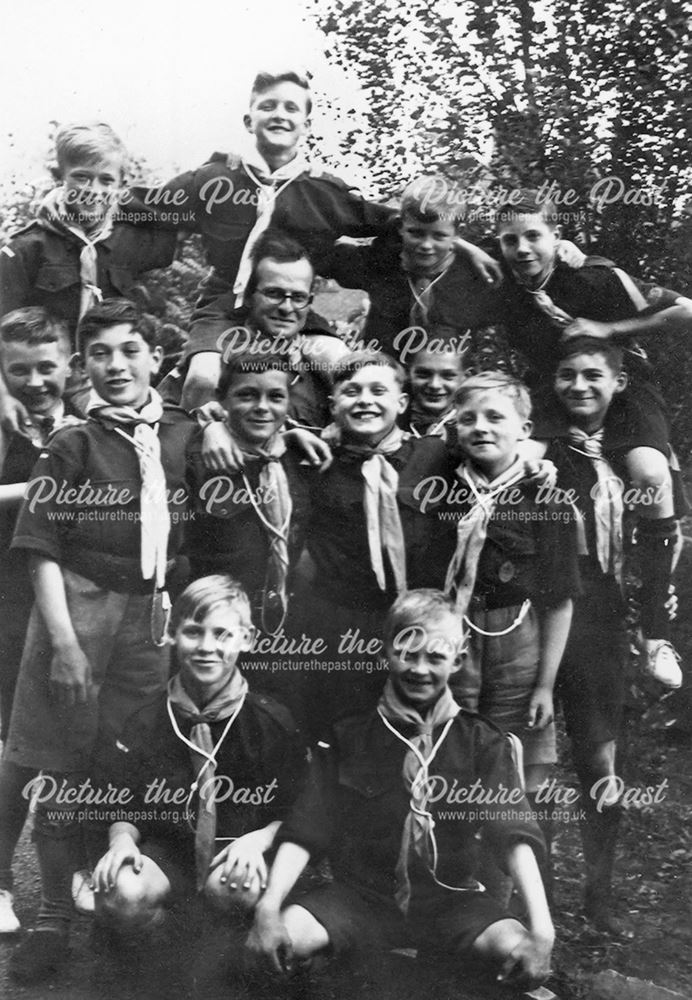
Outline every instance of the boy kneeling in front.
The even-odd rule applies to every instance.
[[[423,954],[443,954],[468,966],[477,962],[509,985],[537,985],[547,977],[554,933],[534,851],[543,853],[543,841],[524,798],[508,740],[495,726],[456,705],[447,683],[458,666],[462,641],[461,623],[452,603],[439,591],[425,589],[403,593],[392,606],[385,627],[385,648],[390,672],[377,708],[336,722],[329,743],[320,742],[314,751],[308,783],[275,839],[279,846],[266,890],[259,901],[246,946],[253,959],[285,975],[320,953],[342,954],[355,951],[370,957],[377,951],[413,945]],[[476,878],[480,837],[494,845],[524,904],[528,926],[523,925],[486,894]],[[286,901],[307,863],[328,855],[335,882]]]

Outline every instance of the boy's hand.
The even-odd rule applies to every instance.
[[[550,974],[550,960],[553,944],[553,938],[540,935],[527,931],[521,942],[511,953],[503,964],[498,980],[512,986],[521,986],[529,989],[538,986],[547,979]]]
[[[554,707],[552,691],[545,687],[537,686],[533,692],[528,706],[527,728],[537,730],[541,730],[548,726],[554,719]]]
[[[5,391],[0,393],[0,424],[5,432],[9,434],[18,433],[28,437],[27,427],[31,425],[31,418],[28,411],[20,401]]]
[[[610,328],[608,324],[582,318],[576,318],[569,323],[564,329],[561,336],[562,341],[573,339],[577,337],[587,337],[595,339],[602,339],[606,340],[610,338]]]
[[[94,869],[92,876],[92,887],[94,892],[106,893],[113,889],[120,869],[127,864],[131,864],[135,873],[139,875],[143,864],[142,856],[137,845],[131,836],[125,832],[112,839],[108,852],[99,861]]]
[[[204,429],[202,449],[202,460],[206,470],[214,472],[236,472],[244,467],[244,459],[242,451],[233,438],[225,424],[220,422],[212,422]]]
[[[329,467],[333,459],[332,452],[328,442],[323,440],[312,432],[302,428],[292,428],[284,432],[283,436],[286,446],[301,451],[309,464],[318,468],[322,473]]]
[[[263,892],[266,888],[268,875],[268,871],[263,852],[268,849],[267,836],[264,830],[257,830],[238,838],[227,846],[213,858],[211,865],[212,869],[222,865],[220,881],[228,885],[229,890],[234,891],[238,889],[253,894]]]
[[[496,260],[480,248],[457,237],[455,241],[455,252],[466,258],[473,269],[487,283],[493,285],[499,285],[503,279],[502,267]]]
[[[281,975],[290,974],[293,968],[293,953],[292,944],[280,912],[274,909],[266,910],[259,904],[255,912],[255,920],[245,944],[251,963],[258,963],[267,964],[271,970]]]
[[[560,240],[557,245],[557,259],[568,266],[575,269],[581,268],[587,259],[585,254],[581,251],[577,245],[568,240]]]
[[[84,704],[88,701],[91,685],[91,665],[77,643],[55,650],[51,662],[49,678],[53,694],[58,703],[66,707],[71,707],[77,704]]]
[[[212,399],[218,382],[221,369],[221,355],[215,351],[207,351],[193,355],[190,360],[181,398],[181,406],[188,412],[203,405]]]
[[[554,487],[557,481],[557,469],[555,465],[552,461],[545,459],[527,459],[524,464],[524,470],[526,478],[536,486],[545,487]]]

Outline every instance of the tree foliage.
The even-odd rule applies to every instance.
[[[398,193],[417,172],[441,171],[461,193],[471,238],[490,235],[488,208],[501,187],[529,186],[551,188],[565,214],[565,235],[621,264],[635,275],[660,281],[683,292],[692,292],[692,218],[690,141],[692,102],[689,91],[691,30],[684,3],[633,0],[410,0],[312,0],[311,14],[324,33],[329,57],[356,72],[367,104],[364,128],[355,117],[343,122],[343,149],[361,153],[384,196]],[[684,440],[692,442],[692,420],[681,411],[691,364],[681,365],[682,344],[667,341],[666,352],[652,352],[673,387],[672,397],[678,423],[685,419]]]

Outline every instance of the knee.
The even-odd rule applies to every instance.
[[[106,892],[95,893],[96,917],[120,930],[142,928],[158,923],[163,917],[164,904],[170,891],[170,884],[164,873],[149,858],[144,858],[141,871],[137,873],[131,865],[124,866],[120,869],[113,888]]]
[[[641,491],[648,491],[652,496],[655,491],[672,490],[672,481],[669,464],[665,456],[654,448],[640,448],[630,453],[627,462],[628,473],[634,487]]]
[[[249,912],[253,911],[261,895],[262,891],[259,885],[259,880],[255,879],[253,884],[246,888],[239,884],[234,887],[227,881],[221,882],[221,873],[224,869],[220,867],[210,873],[203,890],[204,897],[213,907],[223,913],[242,912]]]

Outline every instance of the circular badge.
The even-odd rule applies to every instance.
[[[499,580],[503,583],[507,583],[513,579],[516,573],[516,569],[514,565],[511,561],[505,561],[500,566],[498,572]]]

